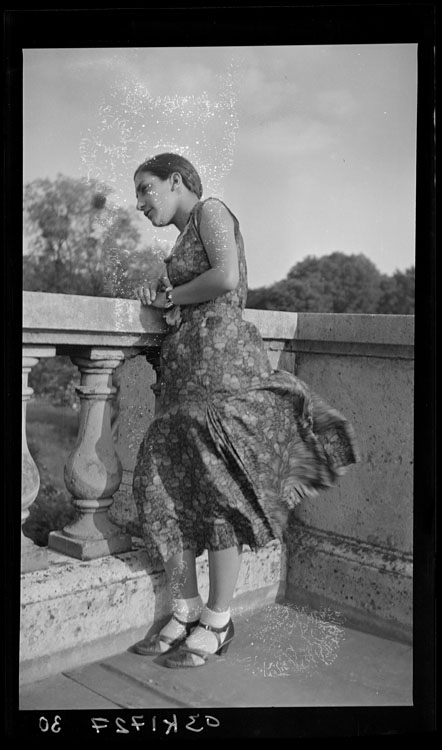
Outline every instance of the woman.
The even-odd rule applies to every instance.
[[[235,633],[230,613],[244,543],[256,550],[276,538],[282,538],[288,513],[302,497],[331,486],[348,465],[357,460],[352,428],[342,416],[309,391],[305,384],[286,371],[273,371],[256,327],[242,319],[247,293],[246,260],[238,221],[221,200],[210,198],[203,201],[201,181],[192,164],[177,154],[160,154],[138,166],[134,178],[138,209],[157,227],[175,225],[180,232],[167,262],[165,275],[136,290],[142,304],[163,309],[171,328],[161,347],[161,406],[141,445],[134,473],[133,490],[147,545],[163,558],[173,600],[173,616],[158,634],[137,644],[135,650],[143,654],[166,653],[165,664],[170,667],[204,666],[212,655],[225,653]],[[195,559],[207,548],[209,561],[209,597],[205,608],[198,592]]]

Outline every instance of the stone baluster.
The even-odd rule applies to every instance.
[[[81,382],[77,389],[80,397],[81,406],[79,432],[76,444],[65,465],[65,483],[73,498],[74,505],[78,512],[78,518],[61,531],[53,532],[49,535],[49,547],[65,554],[84,560],[120,553],[131,549],[131,537],[109,519],[108,511],[113,502],[113,496],[120,486],[122,475],[122,464],[116,451],[111,426],[111,403],[117,389],[112,385],[112,376],[115,370],[124,360],[124,353],[120,350],[106,350],[98,348],[91,348],[71,358],[81,371]]]
[[[21,522],[22,526],[30,515],[30,508],[38,494],[40,486],[40,478],[38,469],[31,455],[28,447],[26,430],[27,418],[27,404],[33,394],[33,390],[28,384],[28,377],[31,370],[38,363],[39,358],[55,356],[55,347],[41,347],[37,348],[29,346],[23,347],[22,370],[22,480],[21,484],[22,500]],[[28,537],[21,530],[21,569],[23,573],[45,568],[47,567],[47,548],[38,546]]]

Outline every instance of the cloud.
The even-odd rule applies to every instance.
[[[317,93],[315,104],[318,111],[324,115],[340,119],[356,114],[359,108],[356,100],[352,94],[346,89],[335,89]]]
[[[258,153],[271,156],[280,155],[292,156],[305,155],[320,152],[330,147],[334,142],[334,136],[326,124],[317,120],[298,117],[292,117],[284,119],[271,121],[252,127],[240,128],[237,138],[237,149],[252,154]]]
[[[239,77],[238,89],[241,106],[241,112],[243,119],[258,118],[263,118],[280,113],[288,106],[293,106],[298,89],[297,83],[281,71],[280,78],[268,77],[262,68],[249,66]]]

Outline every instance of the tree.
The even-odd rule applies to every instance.
[[[142,260],[143,272],[149,273],[149,262],[155,271],[158,264],[158,253],[152,248],[141,248],[141,235],[130,213],[126,209],[110,204],[109,197],[111,190],[105,185],[94,180],[87,181],[58,175],[54,182],[47,179],[38,179],[26,185],[24,194],[25,228],[28,239],[28,253],[24,255],[23,286],[24,290],[96,296],[134,296],[124,274],[130,268],[136,278],[134,260]]]
[[[391,276],[383,276],[381,280],[381,295],[378,308],[378,312],[385,314],[394,314],[413,315],[415,311],[415,270],[413,266],[402,272],[398,270]]]
[[[309,256],[294,266],[283,281],[277,282],[270,287],[258,289],[249,293],[247,305],[251,307],[297,311],[347,313],[377,313],[381,290],[381,274],[373,263],[363,255],[348,255],[336,252],[319,258]]]
[[[164,273],[164,257],[168,254],[163,243],[153,242],[150,246],[130,251],[123,247],[119,247],[115,245],[108,250],[107,255],[109,270],[107,274],[107,288],[110,296],[125,298],[134,297],[134,289],[138,285]]]
[[[262,287],[255,289],[249,289],[247,297],[247,307],[255,309],[290,311],[295,310],[294,303],[294,289],[289,289],[285,280],[274,284],[268,287]]]
[[[149,279],[161,268],[164,251],[163,246],[142,247],[140,234],[129,211],[109,203],[110,188],[93,180],[89,181],[75,179],[58,175],[55,181],[39,179],[26,185],[24,194],[25,226],[28,242],[28,253],[24,255],[23,288],[28,291],[134,298],[134,289],[138,282]],[[78,369],[66,356],[41,361],[32,370],[29,381],[39,399],[49,400],[53,405],[78,407],[75,386],[78,382]]]

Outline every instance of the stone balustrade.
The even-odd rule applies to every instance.
[[[158,368],[158,351],[165,329],[161,314],[157,311],[140,310],[140,304],[132,301],[25,292],[23,314],[23,399],[22,526],[29,514],[29,508],[36,498],[39,488],[38,470],[28,450],[26,438],[26,403],[32,394],[27,382],[29,371],[43,357],[68,354],[81,373],[81,382],[77,389],[80,397],[80,421],[77,443],[65,466],[65,483],[78,513],[75,521],[64,529],[52,532],[49,537],[49,547],[65,554],[84,560],[131,550],[131,537],[110,519],[108,511],[122,478],[122,465],[115,446],[111,421],[111,406],[117,390],[113,383],[117,368],[140,351]],[[23,572],[45,567],[46,551],[38,547],[22,534],[22,568]]]
[[[21,519],[22,527],[29,516],[29,508],[36,499],[40,485],[40,479],[38,469],[28,449],[26,430],[27,404],[33,393],[33,389],[28,386],[28,375],[40,359],[55,356],[55,347],[23,347],[22,361],[22,479],[21,483],[22,493],[22,506]],[[22,563],[21,568],[23,572],[47,567],[47,551],[39,547],[21,532],[21,551]]]
[[[335,488],[299,507],[294,514],[290,536],[283,550],[284,563],[277,573],[276,547],[259,558],[254,576],[252,557],[245,565],[241,586],[248,590],[259,585],[258,578],[270,584],[278,576],[278,591],[294,602],[328,602],[343,609],[355,622],[369,618],[383,630],[406,637],[411,628],[412,602],[414,316],[400,316],[304,313],[246,310],[245,317],[257,326],[265,342],[272,365],[295,373],[350,419],[357,431],[363,462],[350,470]],[[74,523],[50,534],[48,549],[38,548],[26,537],[22,536],[22,564],[24,620],[33,621],[49,608],[40,596],[53,575],[61,601],[65,601],[46,624],[49,629],[66,606],[66,592],[61,581],[75,573],[61,561],[77,560],[84,578],[88,561],[87,580],[103,569],[124,592],[124,628],[139,621],[141,606],[142,563],[137,516],[131,492],[132,473],[140,440],[154,414],[159,350],[166,328],[160,311],[142,307],[138,301],[25,292],[23,312],[23,447],[22,524],[26,519],[39,490],[39,475],[26,444],[26,405],[32,394],[27,382],[30,370],[42,358],[67,354],[80,370],[80,415],[77,442],[65,466],[65,481],[78,515]],[[22,651],[26,664],[38,657],[38,671],[45,665],[45,653],[38,654],[27,638],[24,624]],[[77,644],[80,630],[84,649],[91,636],[83,622],[72,631],[72,644]],[[108,642],[116,644],[118,634],[118,616],[109,616]],[[87,604],[95,634],[103,622],[102,603],[94,621],[91,602]],[[82,594],[76,593],[72,606],[76,606]],[[70,638],[64,631],[64,649]]]

